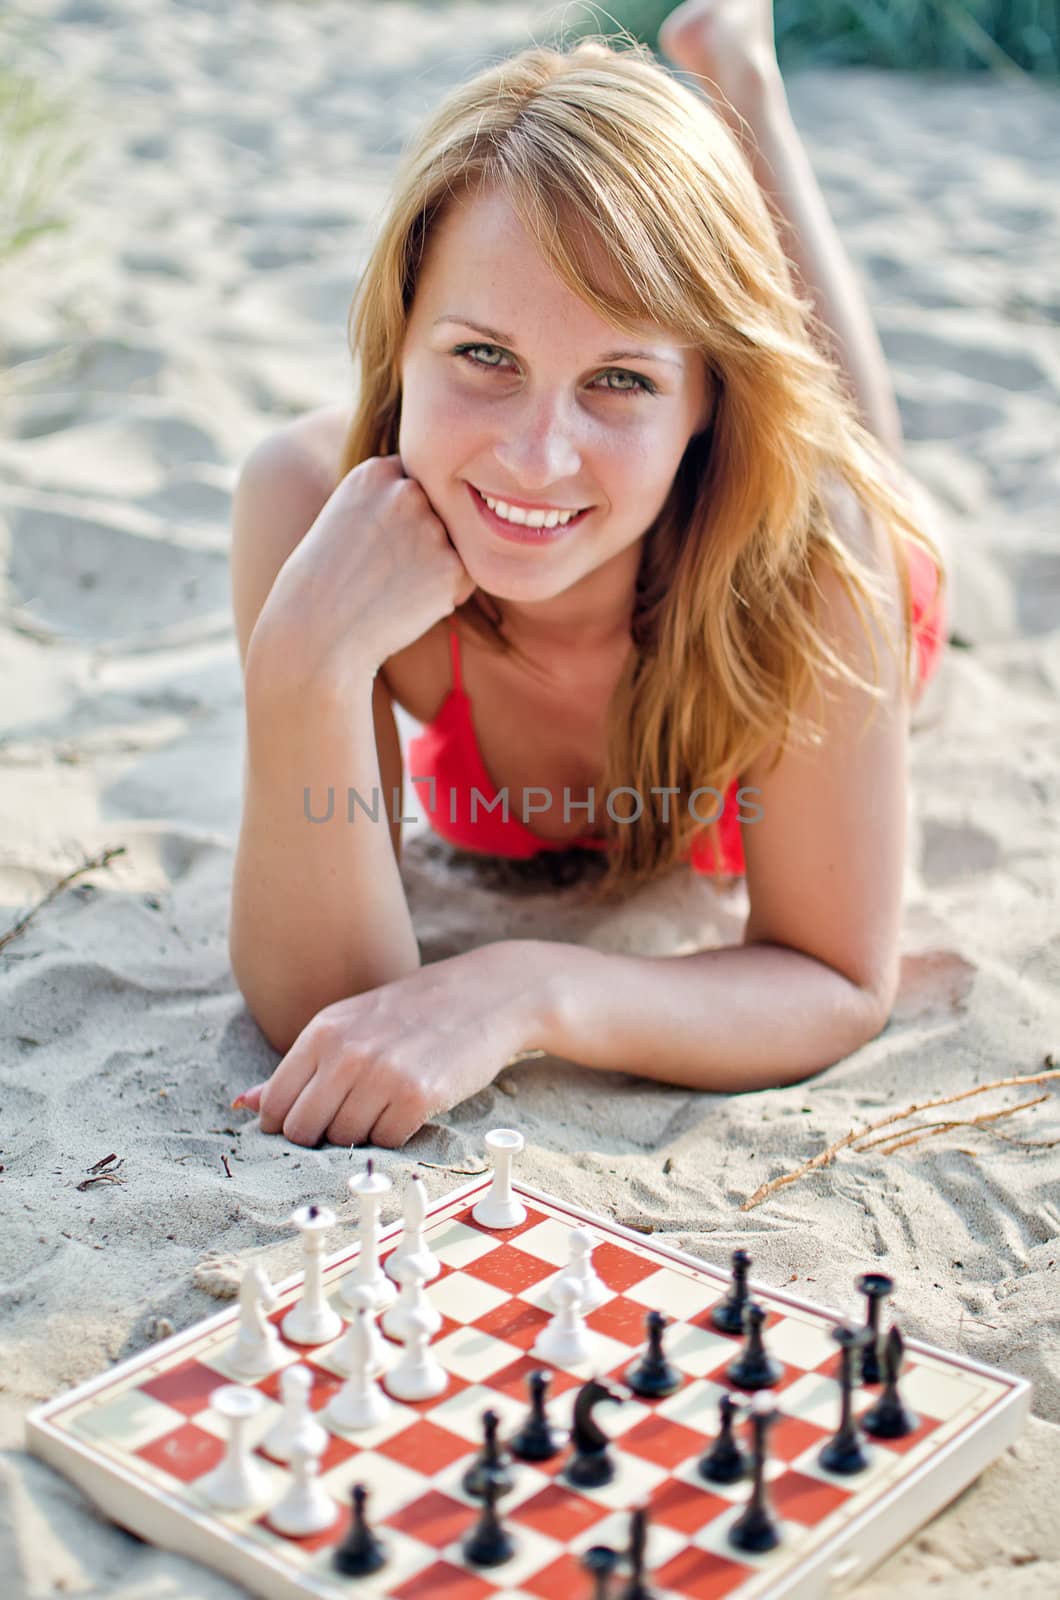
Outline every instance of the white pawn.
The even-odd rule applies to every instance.
[[[425,1283],[433,1281],[441,1272],[441,1263],[430,1250],[424,1236],[424,1227],[427,1205],[427,1191],[421,1179],[416,1174],[407,1181],[403,1194],[404,1230],[400,1242],[387,1258],[384,1269],[390,1277],[397,1279],[396,1266],[413,1255],[423,1263]]]
[[[323,1414],[330,1426],[352,1431],[375,1427],[385,1420],[392,1410],[391,1404],[367,1370],[370,1345],[369,1329],[373,1326],[372,1312],[365,1307],[355,1314],[345,1341],[350,1343],[353,1362],[349,1376],[342,1388],[325,1406]]]
[[[382,1314],[382,1329],[389,1337],[403,1340],[409,1316],[414,1313],[423,1319],[428,1329],[428,1336],[433,1337],[442,1327],[442,1317],[435,1307],[431,1304],[425,1292],[422,1260],[413,1255],[398,1263],[393,1273],[401,1287],[397,1302]]]
[[[339,1505],[318,1481],[320,1451],[314,1450],[304,1438],[294,1440],[291,1451],[291,1465],[293,1480],[286,1492],[268,1513],[268,1521],[278,1531],[288,1536],[303,1537],[320,1532],[332,1526],[339,1516]]]
[[[259,1391],[234,1384],[217,1388],[210,1396],[210,1407],[226,1420],[228,1431],[227,1451],[220,1465],[198,1481],[197,1487],[210,1504],[227,1511],[247,1510],[264,1502],[270,1494],[269,1478],[263,1467],[253,1458],[247,1442],[246,1427],[250,1419],[259,1413],[264,1404],[264,1397]]]
[[[308,1368],[298,1363],[286,1368],[279,1377],[283,1409],[280,1416],[265,1435],[261,1445],[264,1451],[278,1460],[288,1462],[294,1445],[298,1440],[307,1443],[310,1449],[319,1453],[327,1446],[327,1432],[313,1416],[309,1404],[313,1379]]]
[[[405,1349],[401,1358],[383,1380],[389,1393],[397,1399],[413,1401],[429,1399],[443,1393],[448,1386],[449,1379],[445,1370],[429,1351],[430,1328],[420,1312],[409,1312],[406,1318],[403,1339]]]
[[[224,1352],[226,1365],[241,1377],[257,1378],[269,1374],[282,1361],[282,1347],[276,1327],[268,1320],[267,1312],[275,1308],[277,1296],[262,1267],[253,1265],[244,1271],[240,1285],[240,1320],[237,1335]]]
[[[359,1310],[366,1309],[369,1313],[366,1324],[368,1344],[367,1372],[368,1376],[379,1376],[392,1362],[392,1349],[382,1337],[376,1322],[375,1297],[370,1289],[363,1287],[349,1292],[347,1297],[353,1314],[345,1335],[329,1353],[330,1364],[344,1376],[348,1376],[355,1370],[359,1345]]]
[[[554,1286],[552,1299],[561,1308],[538,1336],[532,1350],[532,1356],[560,1367],[576,1366],[591,1360],[593,1352],[591,1336],[581,1315],[580,1287],[571,1277],[561,1276]]]
[[[596,1241],[589,1230],[581,1226],[571,1229],[569,1236],[569,1265],[562,1276],[570,1278],[577,1283],[581,1292],[580,1311],[586,1314],[596,1309],[610,1298],[610,1292],[592,1266],[592,1252]],[[561,1304],[554,1294],[556,1284],[561,1280],[557,1279],[549,1293],[549,1301],[555,1308]]]

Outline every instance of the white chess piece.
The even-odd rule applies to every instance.
[[[305,1439],[299,1438],[293,1443],[291,1457],[292,1483],[268,1513],[268,1521],[278,1531],[288,1536],[305,1537],[322,1531],[332,1526],[339,1516],[339,1505],[318,1481],[320,1451],[313,1450]]]
[[[309,1444],[311,1449],[321,1451],[326,1447],[327,1432],[314,1417],[310,1408],[310,1397],[313,1379],[308,1368],[298,1363],[286,1368],[281,1374],[279,1382],[282,1402],[282,1413],[265,1435],[261,1445],[266,1453],[281,1461],[288,1462],[295,1441],[301,1439]]]
[[[310,1205],[296,1209],[290,1220],[302,1233],[304,1272],[302,1296],[282,1320],[282,1331],[285,1339],[295,1344],[310,1345],[322,1344],[336,1338],[343,1330],[343,1320],[325,1298],[322,1259],[325,1233],[336,1221],[335,1213],[325,1207]]]
[[[370,1347],[370,1330],[374,1313],[366,1307],[354,1315],[345,1343],[350,1342],[352,1362],[350,1374],[342,1388],[325,1406],[323,1414],[329,1426],[353,1431],[375,1427],[385,1420],[392,1410],[391,1404],[367,1369]]]
[[[486,1227],[504,1230],[518,1226],[526,1219],[526,1208],[514,1197],[511,1180],[513,1159],[525,1147],[525,1138],[517,1130],[501,1128],[489,1131],[485,1137],[485,1144],[493,1160],[494,1174],[491,1186],[486,1196],[473,1207],[472,1216],[475,1221]]]
[[[427,1205],[427,1190],[418,1175],[413,1175],[406,1184],[403,1194],[403,1207],[404,1229],[400,1242],[387,1258],[384,1269],[389,1276],[396,1278],[396,1265],[414,1255],[423,1262],[424,1269],[424,1282],[430,1282],[440,1274],[441,1264],[429,1248],[424,1237],[424,1227]]]
[[[572,1229],[569,1235],[569,1265],[561,1277],[569,1277],[578,1284],[581,1294],[579,1310],[585,1315],[596,1309],[610,1298],[610,1292],[592,1266],[592,1252],[596,1241],[593,1234],[587,1229],[579,1226]],[[556,1278],[548,1295],[549,1303],[558,1308],[561,1302],[555,1298],[554,1290],[561,1278]]]
[[[429,1351],[430,1329],[421,1314],[411,1311],[406,1317],[403,1341],[405,1348],[401,1359],[386,1375],[383,1381],[389,1393],[397,1399],[414,1401],[432,1398],[444,1392],[450,1382],[445,1370]]]
[[[377,1325],[374,1295],[367,1288],[354,1288],[347,1297],[351,1308],[352,1316],[345,1335],[329,1353],[330,1364],[345,1377],[354,1371],[357,1357],[359,1312],[365,1308],[369,1313],[367,1324],[368,1349],[367,1374],[374,1377],[385,1371],[392,1361],[393,1347],[384,1340]]]
[[[568,1276],[561,1276],[554,1286],[552,1298],[561,1309],[538,1335],[531,1352],[534,1357],[559,1367],[577,1366],[592,1359],[593,1351],[592,1337],[581,1315],[580,1289],[578,1283]]]
[[[378,1214],[383,1195],[391,1191],[391,1181],[384,1174],[375,1172],[373,1161],[368,1158],[365,1172],[352,1175],[348,1180],[348,1190],[360,1200],[359,1242],[360,1246],[356,1267],[345,1277],[340,1293],[340,1300],[353,1309],[355,1292],[366,1288],[372,1293],[374,1309],[380,1310],[394,1302],[397,1293],[396,1288],[380,1267],[378,1252]]]
[[[277,1296],[262,1266],[250,1266],[243,1273],[239,1289],[240,1319],[237,1334],[224,1353],[226,1365],[241,1377],[254,1378],[265,1376],[281,1364],[283,1357],[282,1347],[276,1327],[268,1320],[267,1312],[275,1308]]]
[[[228,1429],[226,1453],[221,1463],[197,1482],[197,1487],[210,1504],[228,1511],[246,1510],[266,1502],[270,1492],[269,1478],[263,1467],[252,1456],[246,1436],[246,1427],[249,1420],[260,1412],[264,1404],[264,1396],[257,1390],[234,1384],[217,1388],[210,1396],[210,1407],[225,1419]]]
[[[395,1274],[401,1287],[397,1302],[382,1315],[382,1329],[389,1337],[402,1340],[409,1315],[415,1313],[425,1321],[430,1338],[442,1327],[442,1316],[429,1301],[424,1287],[423,1264],[419,1257],[412,1255],[397,1264]]]

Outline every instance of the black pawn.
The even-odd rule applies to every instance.
[[[904,1403],[899,1393],[898,1382],[904,1356],[904,1344],[898,1327],[893,1324],[884,1345],[883,1362],[885,1387],[877,1403],[861,1416],[861,1426],[870,1436],[887,1439],[903,1437],[915,1431],[919,1425],[919,1418]]]
[[[719,1403],[720,1427],[717,1438],[697,1463],[697,1470],[701,1476],[711,1482],[732,1483],[746,1476],[749,1469],[749,1460],[734,1436],[734,1422],[741,1405],[729,1395],[723,1394]]]
[[[883,1300],[894,1292],[894,1279],[882,1273],[866,1273],[856,1279],[856,1289],[867,1298],[867,1317],[865,1328],[868,1339],[862,1354],[861,1369],[861,1380],[864,1385],[874,1385],[880,1382],[882,1374],[879,1358],[879,1321]]]
[[[647,1532],[647,1514],[644,1508],[635,1508],[631,1515],[630,1545],[628,1554],[631,1570],[630,1580],[620,1592],[619,1600],[653,1600],[652,1592],[646,1584],[644,1575]]]
[[[780,1542],[780,1533],[766,1497],[765,1480],[767,1432],[779,1415],[776,1408],[766,1404],[757,1404],[752,1408],[751,1421],[753,1436],[753,1482],[751,1496],[745,1509],[728,1529],[728,1540],[736,1548],[753,1553],[763,1553],[776,1547]]]
[[[857,1377],[858,1356],[865,1347],[870,1335],[868,1329],[855,1329],[845,1324],[832,1328],[832,1337],[839,1343],[841,1351],[840,1377],[841,1393],[841,1410],[839,1426],[834,1436],[818,1453],[819,1464],[830,1472],[849,1476],[864,1470],[869,1464],[857,1423],[853,1418],[852,1399]]]
[[[475,1565],[490,1567],[502,1564],[513,1556],[516,1546],[511,1534],[501,1524],[496,1511],[496,1501],[500,1492],[496,1480],[488,1476],[484,1480],[482,1495],[484,1503],[482,1512],[476,1525],[463,1542],[463,1553],[466,1559]]]
[[[581,1557],[581,1563],[594,1579],[594,1591],[593,1600],[609,1600],[611,1587],[610,1579],[619,1562],[619,1553],[611,1547],[603,1545],[595,1545],[586,1550]]]
[[[487,1409],[482,1416],[485,1440],[479,1455],[465,1473],[462,1480],[463,1489],[470,1496],[482,1498],[486,1477],[496,1480],[498,1496],[510,1492],[514,1485],[514,1480],[507,1461],[500,1451],[497,1438],[499,1416],[495,1411]]]
[[[728,1365],[725,1370],[730,1381],[738,1387],[753,1390],[768,1387],[778,1382],[783,1375],[784,1367],[766,1352],[764,1344],[763,1327],[767,1314],[756,1301],[747,1301],[744,1311],[745,1344],[738,1355]]]
[[[546,1411],[546,1397],[551,1380],[549,1374],[541,1369],[529,1373],[528,1382],[531,1399],[530,1415],[507,1444],[512,1456],[525,1461],[542,1461],[554,1457],[563,1446],[566,1437],[550,1425]]]
[[[333,1564],[338,1571],[347,1576],[365,1576],[378,1571],[385,1563],[386,1557],[384,1544],[367,1525],[365,1514],[366,1488],[358,1483],[352,1487],[352,1522],[346,1537],[333,1554]]]
[[[732,1254],[732,1287],[726,1299],[713,1308],[710,1314],[711,1324],[720,1331],[728,1334],[739,1335],[743,1332],[743,1312],[749,1298],[747,1283],[748,1270],[752,1259],[746,1251],[737,1248]]]
[[[626,1370],[625,1379],[631,1389],[642,1398],[657,1399],[673,1394],[682,1384],[681,1372],[665,1356],[662,1343],[663,1334],[667,1324],[665,1316],[656,1310],[650,1310],[646,1316],[647,1347],[643,1355]]]

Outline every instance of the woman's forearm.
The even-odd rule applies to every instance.
[[[780,214],[780,239],[790,262],[794,264],[804,290],[812,296],[816,315],[829,333],[833,353],[847,380],[867,428],[900,460],[903,446],[900,416],[886,362],[864,291],[835,227],[790,110],[780,70],[752,75],[750,86],[741,88],[740,114],[749,122],[754,136],[744,144],[759,184]]]
[[[526,1043],[585,1066],[629,1073],[703,1090],[728,1092],[769,1087],[799,1080],[841,1060],[879,1033],[887,1020],[877,999],[822,962],[790,948],[765,944],[731,946],[674,957],[624,956],[566,944],[555,946],[551,981],[538,1026],[527,1030]]]
[[[361,693],[323,694],[295,707],[263,692],[247,673],[247,756],[243,814],[234,864],[228,948],[234,975],[251,1012],[273,1047],[284,1053],[322,1007],[417,971],[421,959],[388,823],[392,797],[383,794],[374,730],[372,681],[366,671]],[[355,803],[351,819],[348,798],[352,790],[379,813],[377,820]]]

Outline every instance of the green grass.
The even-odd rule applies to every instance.
[[[1060,0],[776,0],[774,14],[778,56],[782,68],[802,66],[862,65],[913,71],[927,69],[960,72],[990,71],[1010,76],[1060,74]],[[565,36],[575,38],[590,31],[609,35],[623,28],[658,52],[658,26],[674,7],[673,0],[610,0],[601,4],[585,3],[563,7]]]

